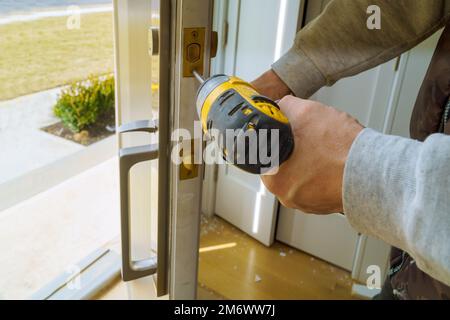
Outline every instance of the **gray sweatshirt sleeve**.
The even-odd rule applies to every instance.
[[[370,129],[364,129],[353,143],[346,165],[344,174],[343,193],[344,211],[351,225],[360,232],[377,237],[409,253],[416,261],[419,268],[441,282],[450,285],[450,137],[440,134],[432,135],[423,143],[399,137],[384,135]]]

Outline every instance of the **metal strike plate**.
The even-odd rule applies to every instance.
[[[204,61],[205,39],[205,28],[185,28],[183,35],[183,77],[194,77],[193,70],[196,70],[199,74],[203,74],[204,70]]]
[[[210,56],[211,58],[215,58],[217,56],[218,46],[218,33],[215,31],[214,30],[211,34],[211,47]]]
[[[159,28],[154,27],[150,27],[148,31],[148,45],[149,55],[151,56],[155,56],[159,55]]]
[[[180,165],[180,180],[186,180],[193,179],[198,177],[198,164],[194,164],[193,162],[193,158],[190,156],[186,156],[188,157],[183,157],[183,161]]]

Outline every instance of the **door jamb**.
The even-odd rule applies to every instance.
[[[170,277],[169,285],[171,294],[169,299],[195,299],[197,291],[197,281],[198,265],[202,179],[201,174],[190,180],[180,180],[180,165],[171,162],[171,176],[169,180],[171,187],[171,229],[170,246],[171,252]],[[208,76],[210,71],[210,58],[212,15],[212,0],[198,0],[192,1],[172,0],[172,19],[173,23],[171,33],[172,37],[171,70],[172,79],[171,106],[171,130],[180,129],[185,129],[197,140],[195,123],[198,119],[196,108],[195,94],[199,85],[194,77],[183,77],[183,36],[185,28],[205,28],[204,76]],[[197,171],[202,172],[203,166]],[[192,248],[196,249],[192,253]]]

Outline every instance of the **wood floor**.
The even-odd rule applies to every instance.
[[[352,281],[348,272],[327,263],[281,243],[276,242],[272,247],[268,248],[218,217],[209,219],[202,217],[201,225],[199,266],[197,299],[202,300],[234,299],[353,299],[351,292]],[[117,278],[117,281],[100,293],[95,299],[128,299],[126,284]]]
[[[351,292],[352,283],[349,272],[345,271],[290,247],[278,242],[269,248],[261,244],[218,217],[208,218],[202,217],[200,243],[199,274],[198,274],[200,293],[198,298],[212,299],[216,298],[233,299],[352,299]]]

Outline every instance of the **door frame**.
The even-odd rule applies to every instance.
[[[177,299],[196,299],[199,238],[202,168],[199,166],[197,175],[187,179],[181,175],[181,165],[171,161],[173,148],[178,141],[172,139],[172,134],[177,129],[189,130],[191,136],[196,137],[195,122],[198,118],[195,106],[196,91],[199,85],[194,77],[183,77],[183,32],[185,28],[194,27],[205,28],[204,73],[209,75],[209,65],[212,18],[212,0],[172,0],[159,2],[159,87],[158,134],[149,139],[148,133],[135,133],[119,138],[119,148],[158,142],[158,182],[156,186],[150,182],[152,166],[147,163],[135,168],[129,178],[132,189],[131,198],[137,208],[130,216],[131,222],[129,230],[124,230],[123,237],[132,234],[131,249],[134,260],[152,259],[155,249],[158,262],[155,282],[154,275],[136,279],[128,282],[129,298],[154,299],[168,290],[169,295],[162,298]],[[151,107],[152,61],[149,54],[149,47],[155,48],[154,44],[149,46],[150,32],[152,11],[151,0],[114,0],[116,27],[116,75],[118,82],[117,98],[119,107],[117,113],[118,125],[138,120],[156,120]],[[158,213],[156,218],[154,207],[148,199],[158,191]]]
[[[200,221],[202,194],[203,166],[198,165],[198,176],[191,179],[183,180],[180,173],[181,165],[171,163],[171,242],[170,289],[170,299],[195,299],[197,291],[197,281],[199,250]],[[182,129],[187,130],[196,141],[197,146],[202,145],[202,135],[195,123],[199,120],[196,109],[196,94],[199,84],[194,77],[183,77],[183,37],[185,28],[205,28],[204,76],[208,76],[210,72],[210,56],[213,9],[213,0],[172,0],[173,23],[172,28],[172,80],[171,84],[172,90],[171,95],[172,101],[171,106],[171,130]]]

